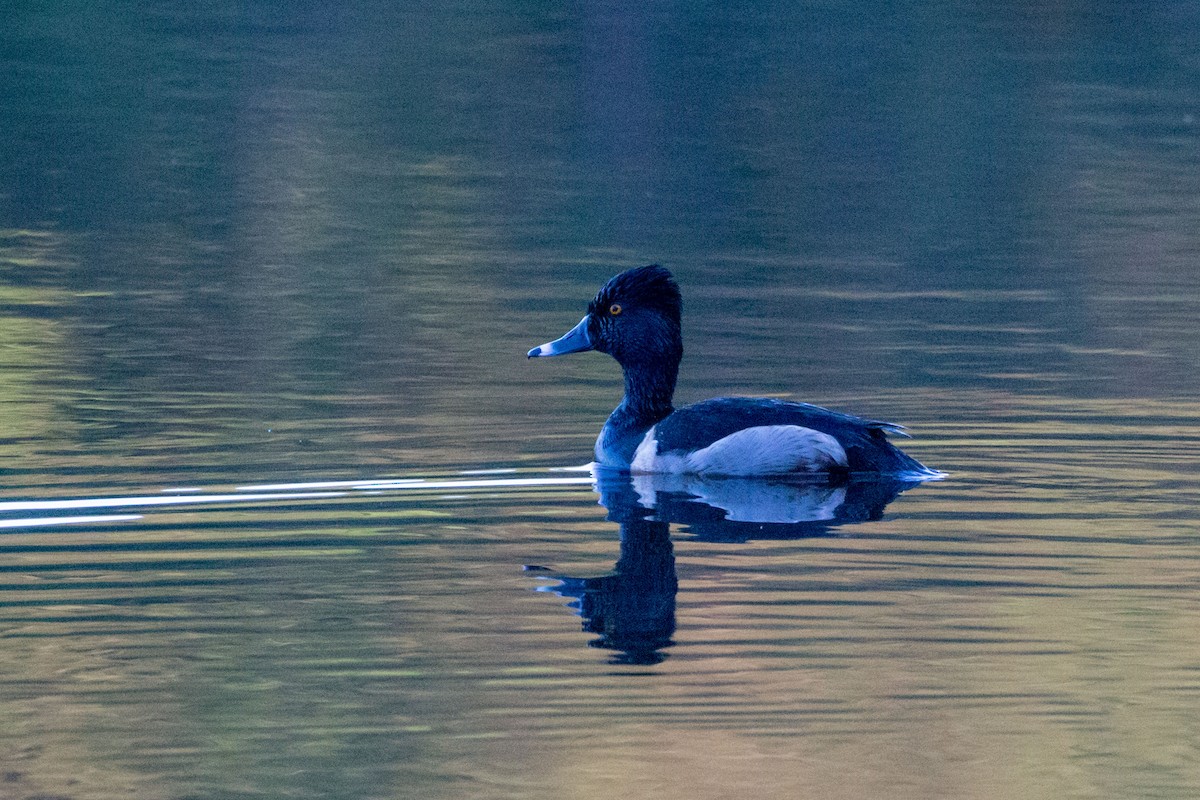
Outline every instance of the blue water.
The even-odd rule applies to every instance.
[[[1190,798],[1197,795],[1200,390],[1200,14],[1186,2],[1078,7],[947,3],[915,8],[839,2],[744,8],[451,3],[423,8],[382,3],[126,7],[15,7],[0,31],[0,779],[12,797],[469,797]],[[908,426],[905,450],[948,476],[915,486],[598,479],[581,467],[621,390],[617,366],[597,353],[529,363],[524,352],[575,324],[599,283],[620,269],[656,261],[674,270],[684,293],[685,350],[678,400],[733,394],[795,398]]]

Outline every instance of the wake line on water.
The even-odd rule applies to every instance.
[[[154,495],[76,498],[45,500],[0,501],[0,529],[121,522],[142,519],[142,514],[118,514],[46,516],[3,519],[4,515],[37,512],[164,508],[210,505],[222,505],[346,498],[358,495],[393,493],[412,491],[448,491],[513,489],[560,486],[591,486],[593,478],[589,474],[570,477],[471,479],[381,479],[250,485],[219,493],[209,493],[198,487],[175,487]],[[462,473],[476,475],[480,472]]]

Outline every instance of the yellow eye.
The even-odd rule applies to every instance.
[[[614,303],[610,306],[609,310],[610,316],[616,316],[622,313],[622,305]]]

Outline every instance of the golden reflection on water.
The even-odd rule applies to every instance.
[[[713,797],[744,790],[768,798],[839,797],[1132,796],[1151,773],[1170,796],[1197,778],[1182,743],[1196,735],[1199,561],[1194,552],[1198,404],[1162,401],[1066,403],[1048,397],[945,397],[948,422],[899,407],[914,424],[913,453],[950,473],[949,479],[908,490],[876,521],[844,526],[814,538],[708,541],[684,524],[674,529],[675,640],[660,665],[612,665],[559,597],[534,590],[547,581],[521,565],[545,565],[549,575],[610,573],[618,556],[617,532],[583,474],[536,471],[300,481],[251,480],[231,489],[177,486],[171,492],[6,501],[0,510],[32,527],[5,529],[0,542],[0,634],[7,714],[24,721],[7,735],[5,761],[31,790],[68,792],[75,775],[88,775],[98,797],[145,789],[148,770],[171,797],[227,785],[229,771],[303,795],[305,780],[285,778],[268,754],[277,748],[306,754],[307,769],[354,767],[372,785],[436,774],[436,793],[519,797],[566,780],[571,797],[656,792],[667,797]],[[364,743],[361,757],[335,750],[350,739]],[[965,407],[992,405],[970,424]]]

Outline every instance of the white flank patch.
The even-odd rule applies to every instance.
[[[657,441],[655,440],[656,426],[652,426],[647,432],[635,452],[630,464],[630,472],[636,474],[647,474],[667,471],[657,468],[658,457],[657,452]]]
[[[821,473],[837,467],[845,468],[848,462],[844,448],[831,436],[802,426],[779,425],[752,427],[735,432],[702,449],[689,454],[658,454],[654,427],[650,429],[636,451],[630,465],[632,473],[667,473],[727,476],[778,475],[796,473]]]

